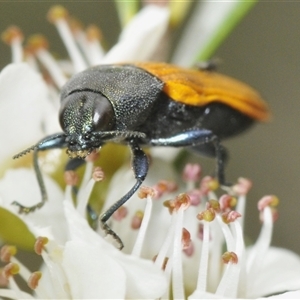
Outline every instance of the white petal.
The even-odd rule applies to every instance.
[[[126,278],[122,267],[100,247],[83,242],[77,241],[71,241],[66,243],[64,252],[63,265],[69,284],[69,288],[73,299],[125,299],[125,294]]]
[[[160,298],[165,292],[168,287],[168,284],[165,276],[162,271],[155,266],[152,261],[136,258],[132,256],[127,256],[126,259],[119,260],[120,265],[122,265],[126,276],[127,290],[126,294],[127,298],[132,299],[153,299]]]
[[[57,241],[65,241],[67,232],[65,229],[66,228],[65,217],[64,217],[62,204],[63,194],[59,187],[52,179],[45,175],[43,176],[45,183],[47,192],[49,199],[41,209],[38,209],[34,212],[27,215],[19,215],[17,206],[12,205],[12,201],[18,201],[21,205],[30,206],[37,204],[41,200],[41,196],[35,174],[33,170],[23,168],[25,169],[14,169],[8,170],[0,181],[0,198],[2,201],[1,205],[12,212],[20,216],[23,220],[31,225],[34,224],[39,227],[44,227],[51,226],[53,234],[54,234]]]
[[[125,28],[122,33],[119,41],[107,54],[101,63],[103,64],[110,63],[128,61],[140,61],[149,59],[158,47],[163,36],[167,29],[170,15],[168,8],[155,5],[148,5],[141,10],[131,21]]]
[[[25,63],[11,64],[4,68],[0,75],[0,136],[2,145],[0,149],[0,161],[7,157],[11,157],[25,147],[36,142],[45,135],[44,128],[48,124],[45,124],[45,120],[49,120],[53,114],[56,114],[53,107],[48,101],[48,93],[47,88],[40,75]],[[58,128],[58,121],[57,124],[56,128]]]
[[[185,29],[179,44],[176,49],[172,61],[176,64],[184,66],[191,66],[195,61],[196,57],[208,44],[222,25],[224,21],[236,7],[238,5],[240,5],[240,1],[233,1],[222,0],[218,1],[199,1],[198,5],[196,5],[195,9]]]
[[[255,278],[249,278],[246,280],[255,280],[255,288],[254,288],[247,292],[247,297],[252,298],[260,297],[264,296],[292,290],[300,290],[300,257],[294,253],[288,250],[279,248],[271,247],[265,257],[263,266],[261,271],[257,274]]]
[[[300,290],[296,291],[290,292],[288,292],[274,296],[269,297],[267,298],[278,299],[300,299]]]

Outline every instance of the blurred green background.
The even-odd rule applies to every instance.
[[[288,248],[300,254],[300,240],[298,231],[300,227],[300,144],[299,140],[300,130],[300,22],[300,2],[279,1],[275,2],[269,2],[260,1],[250,12],[224,43],[214,56],[222,60],[219,68],[220,72],[230,75],[248,83],[259,91],[270,105],[273,115],[273,119],[271,123],[257,125],[244,135],[223,143],[229,148],[231,159],[227,168],[227,177],[229,181],[234,181],[237,177],[242,176],[253,179],[254,186],[248,198],[246,225],[246,232],[254,241],[259,233],[260,225],[256,208],[257,201],[265,194],[276,194],[281,200],[279,208],[279,218],[275,225],[273,245]],[[63,4],[72,15],[76,16],[86,25],[94,23],[100,26],[105,36],[105,42],[108,47],[116,42],[120,28],[117,19],[117,15],[113,1],[37,1],[5,2],[1,1],[0,6],[0,28],[2,32],[7,26],[14,24],[20,27],[26,37],[34,33],[43,33],[49,40],[51,51],[61,57],[66,57],[66,52],[54,26],[46,20],[46,13],[53,4]],[[4,67],[11,59],[10,48],[0,42],[0,68]]]

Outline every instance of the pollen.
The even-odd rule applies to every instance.
[[[101,41],[103,37],[101,29],[97,26],[93,24],[91,25],[89,25],[86,30],[86,34],[89,41],[95,41],[93,40]]]
[[[201,181],[200,185],[200,189],[203,194],[208,194],[208,192],[213,191],[217,189],[218,189],[219,185],[218,181],[212,177],[210,176],[205,176]]]
[[[152,198],[156,196],[156,190],[153,188],[145,186],[142,186],[139,190],[137,196],[141,199],[146,199],[144,198],[150,197]]]
[[[18,274],[20,269],[19,265],[15,263],[9,263],[3,268],[2,272],[3,276],[8,279],[11,276]]]
[[[105,176],[103,171],[101,167],[95,167],[92,175],[93,179],[97,182],[99,182],[103,180],[104,180]]]
[[[222,214],[222,219],[224,223],[228,224],[235,221],[236,219],[241,217],[241,214],[235,211],[228,211],[230,212],[226,212]]]
[[[33,290],[35,290],[38,286],[39,280],[40,280],[42,276],[42,272],[38,271],[37,272],[33,272],[29,278],[27,282],[29,288]]]
[[[36,34],[29,37],[27,44],[27,48],[30,52],[34,53],[39,50],[42,49],[48,49],[49,46],[48,41],[43,35],[39,34]]]
[[[258,203],[258,210],[261,211],[267,206],[269,206],[273,208],[277,207],[279,204],[279,198],[277,196],[273,195],[268,195],[261,198],[261,199]]]
[[[206,203],[206,208],[208,209],[212,209],[216,212],[220,212],[220,205],[219,201],[212,199],[210,200]]]
[[[221,196],[219,200],[220,206],[222,211],[230,210],[234,207],[235,207],[237,203],[237,199],[231,195],[225,194]]]
[[[200,179],[201,171],[201,166],[198,164],[187,164],[184,169],[183,174],[182,176],[184,181],[189,182],[187,181],[195,182],[199,180]]]
[[[122,220],[126,217],[128,213],[128,209],[126,207],[122,206],[120,208],[116,210],[113,214],[113,218],[117,221],[121,221]]]
[[[185,250],[189,248],[191,244],[191,235],[189,231],[185,228],[183,228],[182,231],[182,246],[183,250]]]
[[[203,220],[209,222],[213,221],[215,219],[216,213],[214,209],[210,208],[208,209],[207,209],[201,212],[197,215],[198,220]]]
[[[64,179],[67,185],[71,186],[75,186],[77,185],[79,181],[79,177],[77,173],[74,171],[65,171],[64,175]]]
[[[223,263],[227,264],[231,262],[231,263],[236,264],[238,263],[238,255],[237,257],[236,253],[232,252],[226,252],[222,255],[222,259]]]
[[[16,26],[10,26],[1,34],[1,38],[3,42],[9,45],[11,45],[12,44],[14,40],[23,40],[23,34],[21,30]]]
[[[139,229],[141,225],[144,215],[144,213],[142,211],[138,210],[134,215],[132,218],[131,224],[131,228],[134,229]]]
[[[39,255],[41,255],[43,250],[45,249],[45,246],[48,242],[49,241],[47,237],[38,237],[36,240],[34,247],[34,251]]]
[[[53,6],[49,11],[47,15],[47,20],[48,18],[49,22],[54,23],[58,20],[63,19],[67,19],[69,14],[68,15],[68,11],[62,6],[58,5],[54,6]]]
[[[246,195],[252,187],[252,181],[251,181],[248,179],[240,177],[238,180],[237,184],[235,184],[232,188],[233,192],[237,194],[238,195]]]
[[[1,248],[0,255],[1,261],[6,263],[10,262],[12,256],[15,256],[17,252],[17,248],[15,246],[9,245],[5,245]]]

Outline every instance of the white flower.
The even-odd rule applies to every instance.
[[[93,161],[88,161],[80,188],[76,194],[76,206],[72,203],[77,179],[75,174],[66,173],[67,186],[64,193],[54,180],[44,174],[49,200],[40,210],[28,215],[19,215],[16,207],[10,204],[16,200],[27,206],[39,203],[40,195],[33,171],[21,168],[8,170],[0,181],[0,213],[13,213],[36,239],[35,252],[42,257],[44,263],[41,270],[33,273],[14,257],[15,247],[5,245],[0,253],[6,264],[3,273],[8,282],[8,288],[0,290],[0,296],[15,299],[143,299],[172,298],[176,299],[225,298],[254,298],[280,293],[282,297],[299,297],[299,291],[287,293],[285,291],[300,289],[300,258],[289,250],[270,247],[271,239],[276,198],[272,196],[263,197],[258,205],[263,221],[261,235],[252,247],[245,247],[243,234],[246,194],[249,188],[249,181],[242,180],[224,195],[218,198],[213,191],[214,181],[206,177],[202,179],[200,188],[196,185],[200,176],[199,166],[187,166],[183,176],[185,184],[179,179],[170,162],[174,155],[152,151],[153,159],[149,174],[145,183],[148,187],[141,188],[139,196],[142,200],[135,196],[111,217],[111,227],[123,240],[125,248],[122,253],[112,245],[114,241],[104,239],[102,230],[93,231],[86,220],[86,209],[94,183],[104,176],[98,168],[92,176]],[[3,70],[0,75],[0,135],[4,146],[0,152],[0,161],[4,167],[8,157],[48,134],[59,131],[58,122],[54,120],[59,104],[59,91],[69,76],[95,64],[153,59],[168,28],[169,8],[148,5],[125,27],[117,44],[105,54],[98,39],[90,40],[85,32],[79,29],[73,35],[66,19],[66,11],[60,7],[51,11],[49,17],[57,28],[68,51],[71,62],[57,62],[47,50],[46,41],[38,37],[31,39],[32,53],[26,55],[27,64],[21,63],[23,51],[19,34],[11,42],[14,63]],[[116,173],[111,183],[103,211],[127,192],[134,183],[133,175],[126,165]],[[56,167],[61,151],[52,151],[41,158],[43,169],[50,173]],[[13,278],[18,272],[34,291],[34,296],[23,292]],[[45,83],[39,74],[37,61],[42,64],[52,79]],[[209,43],[209,35],[204,34],[205,43]],[[215,3],[208,3],[206,7],[213,7]]]

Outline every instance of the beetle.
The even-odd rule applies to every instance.
[[[59,113],[59,119],[63,132],[46,137],[38,143],[14,156],[17,158],[33,150],[34,166],[43,201],[31,207],[27,207],[15,202],[20,208],[20,212],[27,213],[43,206],[47,198],[46,190],[40,169],[37,162],[38,151],[56,148],[67,148],[67,153],[71,159],[83,159],[93,151],[108,142],[125,143],[130,147],[132,154],[132,168],[135,176],[136,182],[127,193],[100,216],[101,225],[106,233],[113,236],[122,248],[123,244],[120,238],[107,224],[108,220],[116,210],[126,202],[136,191],[141,185],[147,174],[149,165],[147,156],[143,150],[142,146],[158,146],[189,147],[203,154],[216,157],[216,176],[221,185],[227,184],[224,177],[224,162],[226,158],[226,151],[219,141],[223,139],[241,133],[256,121],[266,121],[269,117],[269,109],[258,93],[246,84],[211,70],[197,70],[187,69],[164,63],[141,62],[137,63],[118,64],[95,66],[73,76],[61,90],[61,107]]]

